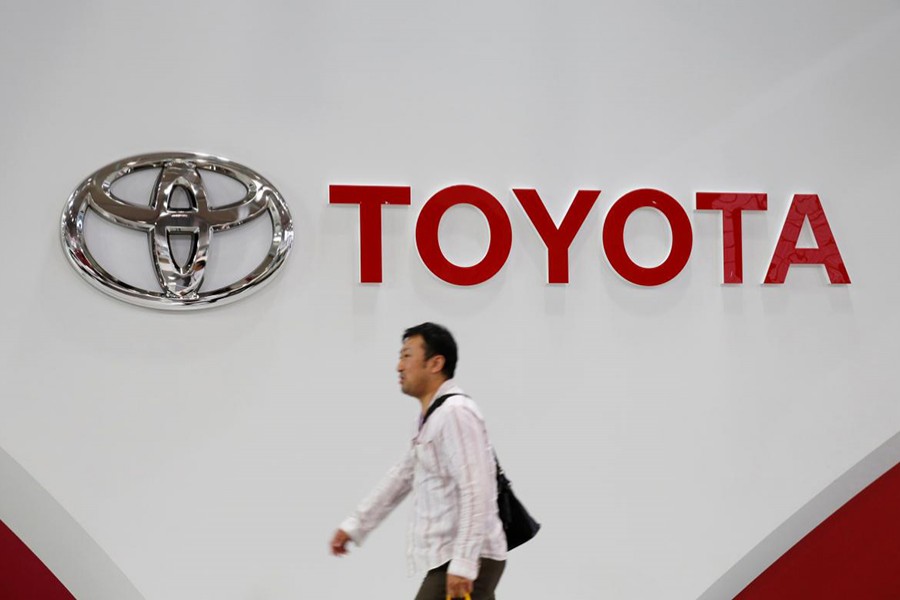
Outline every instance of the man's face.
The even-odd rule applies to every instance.
[[[437,356],[426,359],[425,354],[424,342],[421,336],[416,335],[406,339],[401,348],[399,361],[397,367],[401,389],[404,393],[411,396],[420,397],[427,392],[429,383],[436,373],[440,371],[438,362],[441,358]]]

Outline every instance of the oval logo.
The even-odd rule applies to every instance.
[[[155,153],[131,157],[103,167],[85,179],[70,196],[63,212],[61,222],[61,242],[70,263],[89,282],[100,290],[121,300],[147,307],[165,309],[193,309],[228,303],[266,283],[285,261],[292,247],[293,233],[291,216],[286,203],[273,185],[253,170],[223,158],[195,153]],[[141,289],[110,274],[92,255],[85,240],[85,219],[89,211],[116,225],[146,233],[149,243],[149,252],[158,289]],[[248,223],[267,214],[271,222],[272,238],[267,254],[256,268],[229,285],[208,290],[203,287],[211,240],[218,233]],[[158,170],[154,187],[143,205],[127,201],[113,193],[114,183],[127,176],[150,170]],[[213,206],[209,201],[202,173],[228,177],[245,190],[242,198],[220,206]],[[177,239],[187,241],[186,252],[176,253],[173,242]]]

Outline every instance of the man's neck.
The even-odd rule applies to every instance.
[[[419,397],[422,408],[422,415],[425,415],[427,411],[434,399],[437,392],[440,388],[447,380],[443,379],[429,388],[428,392]]]

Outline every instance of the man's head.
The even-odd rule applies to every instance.
[[[402,336],[403,344],[397,369],[400,375],[401,388],[404,393],[420,398],[432,393],[446,380],[454,376],[457,359],[457,346],[450,332],[445,328],[434,323],[426,322],[406,330]]]

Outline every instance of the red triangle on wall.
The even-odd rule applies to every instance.
[[[4,600],[75,600],[73,596],[43,563],[4,523],[0,520],[0,597]]]
[[[804,599],[827,600],[894,600],[900,598],[900,463],[869,485],[804,537],[745,588],[734,600],[795,600]]]

